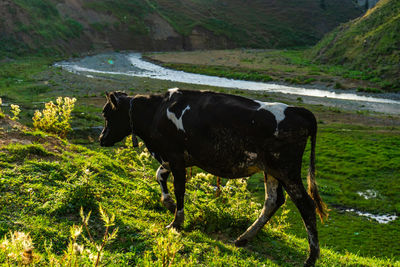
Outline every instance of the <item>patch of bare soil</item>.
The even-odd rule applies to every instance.
[[[17,144],[28,145],[38,143],[43,145],[48,151],[53,152],[60,153],[66,147],[62,140],[54,136],[49,135],[45,136],[30,134],[28,133],[33,130],[25,126],[18,122],[12,120],[7,116],[3,117],[0,117],[0,151],[1,148],[10,144]]]

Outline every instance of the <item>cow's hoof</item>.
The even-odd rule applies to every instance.
[[[175,216],[173,221],[169,226],[168,224],[167,228],[174,228],[178,230],[180,229],[184,222],[184,210],[182,209],[180,210],[175,212]]]
[[[304,264],[304,267],[314,267],[315,265],[315,261],[317,260],[308,258]]]
[[[166,225],[166,229],[170,229],[173,228],[177,230],[180,230],[181,229],[181,225],[174,222],[170,223],[167,227]]]
[[[243,247],[247,245],[248,241],[247,239],[237,239],[235,242],[235,246],[238,247]]]

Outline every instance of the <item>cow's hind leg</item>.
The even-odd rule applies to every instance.
[[[283,194],[282,186],[278,180],[264,172],[265,194],[265,199],[264,206],[258,219],[240,236],[238,238],[235,242],[235,246],[245,246],[249,240],[253,238],[262,228],[269,220],[279,208],[285,202],[285,198]]]
[[[170,171],[169,171],[161,165],[158,169],[156,174],[157,180],[161,188],[162,195],[161,197],[161,201],[166,208],[171,212],[174,213],[176,208],[176,206],[170,194],[169,193],[167,185],[167,180],[170,174]]]
[[[284,187],[290,197],[296,206],[299,210],[301,215],[308,234],[308,238],[310,255],[306,261],[304,266],[314,266],[316,261],[319,256],[320,249],[319,248],[318,235],[317,231],[316,218],[315,204],[311,197],[307,193],[301,181],[300,176],[297,176],[296,182],[289,184],[285,184]]]

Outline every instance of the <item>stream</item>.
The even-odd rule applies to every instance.
[[[86,57],[69,61],[56,62],[55,66],[77,74],[85,75],[90,78],[95,78],[95,74],[106,74],[123,75],[141,77],[185,83],[212,86],[235,89],[265,91],[270,93],[274,93],[301,97],[304,102],[312,104],[319,104],[351,110],[365,110],[393,114],[400,114],[400,94],[391,93],[377,94],[358,93],[353,90],[336,90],[325,88],[318,88],[314,86],[291,86],[274,83],[270,83],[239,80],[189,73],[165,68],[150,62],[143,60],[140,53],[126,53],[111,52]]]

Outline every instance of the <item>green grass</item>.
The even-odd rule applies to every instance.
[[[0,218],[0,237],[12,230],[30,232],[36,247],[34,251],[42,256],[41,265],[46,266],[51,255],[61,259],[70,237],[69,230],[72,225],[80,223],[79,210],[82,204],[86,212],[93,210],[90,228],[97,233],[95,240],[101,239],[103,225],[98,210],[100,204],[109,212],[116,213],[116,225],[120,230],[117,239],[106,247],[104,257],[115,265],[147,265],[161,264],[160,260],[169,246],[178,250],[174,261],[175,265],[251,266],[264,264],[268,266],[300,266],[307,254],[306,233],[297,210],[289,199],[284,210],[291,210],[287,216],[279,211],[270,224],[244,249],[235,248],[231,242],[252,223],[257,217],[264,195],[262,176],[257,174],[245,183],[232,183],[235,190],[225,191],[222,197],[216,198],[214,190],[215,177],[198,176],[189,180],[185,205],[186,219],[183,230],[177,237],[163,228],[172,220],[172,215],[159,203],[160,191],[154,177],[157,164],[142,150],[135,151],[131,147],[110,149],[100,148],[96,141],[97,135],[85,132],[71,140],[84,145],[75,145],[38,131],[24,130],[14,138],[30,139],[30,143],[8,144],[0,147]],[[342,212],[337,208],[348,207],[376,214],[399,214],[399,152],[396,148],[400,146],[399,129],[395,126],[357,126],[358,124],[337,124],[326,122],[320,124],[317,143],[317,179],[322,196],[332,210],[328,222],[318,225],[323,258],[317,263],[321,266],[399,266],[400,246],[392,240],[399,239],[399,220],[383,225],[351,213]],[[54,101],[57,95],[78,97],[73,123],[74,127],[102,126],[103,121],[100,116],[104,90],[111,88],[124,89],[131,94],[151,92],[162,92],[177,85],[167,81],[157,81],[149,79],[102,75],[95,79],[91,79],[48,67],[54,59],[38,58],[29,58],[1,64],[0,95],[4,102],[21,104],[23,112],[21,121],[31,124],[29,114],[36,108],[43,108],[43,104],[35,104],[31,101]],[[315,106],[308,106],[317,116],[327,113],[340,116],[347,113],[341,109]],[[265,100],[280,101],[268,95],[235,90],[232,93]],[[299,52],[286,51],[287,59],[310,68],[314,66],[302,61]],[[378,197],[367,200],[357,194],[370,189],[378,192]],[[0,138],[13,132],[12,127],[0,126]],[[308,166],[308,149],[304,156],[303,177]],[[178,86],[187,89],[205,89],[201,86],[183,85]],[[9,114],[7,107],[2,106],[3,112]],[[45,249],[51,241],[54,248]],[[227,89],[209,88],[227,92]],[[255,63],[248,57],[248,63]],[[0,254],[0,262],[5,258]]]
[[[321,126],[318,134],[316,155],[317,173],[317,180],[321,194],[331,210],[328,222],[319,226],[319,234],[322,244],[333,248],[340,253],[351,252],[366,256],[377,255],[399,259],[400,246],[391,244],[391,240],[400,238],[396,230],[399,226],[399,221],[387,224],[379,224],[373,220],[363,219],[353,213],[346,213],[341,210],[350,207],[362,211],[377,214],[399,214],[400,205],[396,202],[399,197],[399,178],[400,154],[397,148],[400,144],[399,131],[395,130],[365,127],[360,127],[342,124],[337,125]],[[300,216],[293,204],[290,201],[288,207],[291,211],[289,215],[290,227],[285,231],[298,237],[306,238]],[[250,179],[250,190],[256,193],[260,202],[264,197],[264,190],[262,186],[263,175],[256,175]],[[372,190],[377,192],[377,197],[370,199],[366,199],[357,193]],[[309,150],[304,158],[302,177],[306,178]],[[390,248],[386,246],[381,244],[390,244]]]
[[[50,257],[61,258],[69,240],[69,228],[74,224],[80,224],[79,210],[82,205],[86,212],[93,211],[89,224],[96,240],[100,240],[102,223],[98,210],[99,204],[116,216],[116,226],[119,230],[116,240],[105,248],[104,260],[113,265],[134,265],[147,266],[161,263],[162,256],[169,250],[177,250],[173,265],[252,266],[256,265],[277,266],[296,266],[301,264],[307,253],[307,243],[304,237],[299,216],[290,200],[285,208],[290,210],[288,219],[277,214],[271,223],[244,249],[235,248],[231,242],[257,217],[261,204],[252,192],[255,186],[262,187],[261,183],[253,184],[249,181],[249,192],[245,181],[231,180],[218,198],[214,194],[215,176],[196,175],[188,181],[185,208],[186,219],[183,230],[179,233],[172,233],[164,228],[173,217],[161,204],[159,187],[154,177],[158,165],[144,149],[135,150],[130,146],[113,149],[91,149],[67,143],[56,154],[46,148],[47,138],[40,138],[35,145],[20,145],[12,144],[1,147],[0,160],[1,167],[0,202],[2,220],[0,224],[0,236],[12,230],[30,232],[35,246],[34,252],[42,257],[37,265],[46,266]],[[384,253],[380,251],[360,251],[368,240],[379,242],[368,230],[374,224],[358,217],[334,212],[327,224],[319,226],[322,246],[322,258],[318,263],[322,266],[352,266],[357,265],[380,266],[398,265],[397,244],[381,248]],[[322,130],[318,142],[318,163],[320,187],[324,197],[334,191],[336,179],[325,184],[322,173],[327,172],[321,166],[324,156],[319,154],[327,147],[322,140],[340,140],[341,135],[336,136],[333,129]],[[393,232],[388,236],[393,240],[397,235],[397,224],[388,226]],[[288,228],[280,229],[278,221],[291,224]],[[78,243],[84,243],[84,239],[78,239]],[[373,258],[377,253],[381,258]],[[355,230],[360,233],[355,237]],[[52,249],[48,247],[51,241]]]
[[[264,82],[268,82],[274,80],[267,74],[263,73],[259,71],[255,71],[246,69],[233,68],[217,66],[202,66],[186,64],[178,64],[168,63],[163,65],[166,67],[187,72],[198,73],[207,75],[223,77],[231,79],[244,80],[260,81]]]

